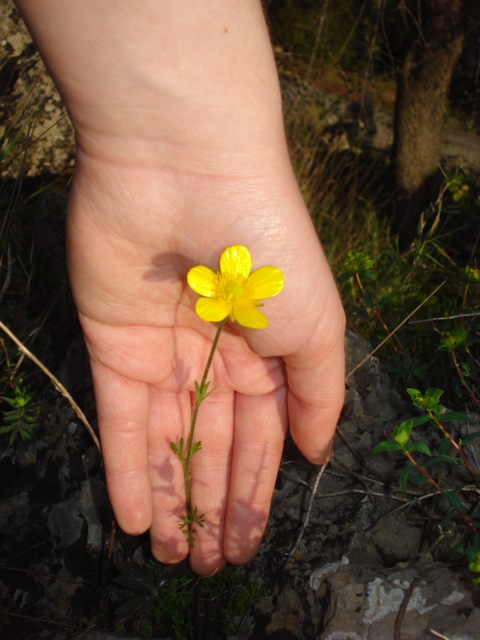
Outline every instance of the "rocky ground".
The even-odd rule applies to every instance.
[[[397,487],[398,470],[404,465],[399,455],[372,454],[373,446],[392,432],[394,426],[414,413],[394,391],[374,357],[347,379],[347,396],[335,443],[335,456],[323,474],[312,497],[319,470],[309,465],[287,440],[265,538],[255,559],[248,566],[233,570],[236,582],[253,595],[244,612],[233,612],[242,631],[229,637],[280,640],[299,639],[344,640],[440,637],[463,640],[480,638],[480,598],[464,565],[445,564],[439,559],[455,544],[458,528],[447,523],[433,536],[430,529],[448,507],[441,504],[433,515],[422,490],[402,494]],[[215,626],[225,621],[218,602],[231,587],[226,578],[212,592],[195,582],[195,607],[185,605],[171,585],[183,579],[195,581],[186,567],[149,569],[148,537],[130,538],[114,528],[100,457],[90,437],[67,402],[49,383],[45,383],[43,424],[32,442],[4,448],[0,453],[0,637],[4,640],[63,640],[74,637],[97,640],[127,637],[126,630],[139,635],[159,601],[173,595],[179,611],[195,611],[189,632],[191,638],[215,638]],[[28,149],[28,163],[23,152],[14,154],[2,171],[5,181],[23,171],[25,177],[68,175],[73,163],[73,133],[58,96],[10,1],[0,1],[0,42],[3,58],[0,75],[4,109],[0,116],[0,135],[11,139],[10,127],[17,114],[28,114],[16,148]],[[84,345],[79,337],[73,341],[56,373],[94,423],[94,403]],[[478,135],[446,127],[446,152],[478,163],[480,145]],[[369,345],[350,332],[346,342],[348,373],[370,353]],[[386,150],[391,142],[391,116],[380,110],[375,119],[374,145]],[[346,131],[332,118],[328,134],[340,140]],[[293,82],[288,77],[283,84],[287,105]],[[480,449],[470,448],[471,460],[480,461]],[[347,101],[336,116],[349,112]],[[65,197],[58,199],[56,206],[65,207]],[[302,87],[295,84],[295,96],[301,95]],[[351,144],[347,136],[340,144]]]
[[[423,491],[402,494],[393,476],[402,461],[384,454],[372,455],[372,447],[404,419],[413,415],[391,386],[374,357],[348,379],[346,405],[335,442],[335,456],[321,478],[309,512],[313,485],[319,472],[303,459],[291,442],[287,442],[265,538],[255,559],[247,566],[236,570],[238,579],[247,586],[256,581],[262,588],[241,624],[242,632],[230,637],[260,639],[382,640],[390,637],[411,640],[426,637],[472,640],[480,638],[480,593],[473,590],[467,568],[445,564],[437,559],[455,542],[455,527],[448,528],[420,553],[429,517],[423,506]],[[112,543],[112,520],[99,453],[67,402],[52,388],[44,389],[51,409],[41,433],[30,443],[4,450],[0,457],[1,482],[0,519],[0,595],[4,618],[0,625],[1,639],[40,639],[65,640],[83,631],[79,637],[90,640],[124,637],[95,630],[105,628],[118,629],[119,617],[112,613],[132,591],[132,582],[115,583],[124,562],[142,567],[149,558],[148,537],[128,538],[118,531]],[[58,375],[72,389],[90,416],[95,414],[85,354],[80,336],[72,345]],[[350,332],[346,342],[348,372],[368,355],[370,346]],[[139,588],[129,621],[139,620],[152,594]],[[161,575],[164,584],[173,578],[167,567]],[[215,633],[207,634],[202,621],[200,638],[215,638]],[[479,461],[480,448],[469,453]],[[307,511],[311,519],[302,531]]]

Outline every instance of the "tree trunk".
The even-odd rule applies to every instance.
[[[463,49],[465,25],[465,0],[417,0],[418,11],[410,28],[411,38],[397,82],[393,154],[396,192],[393,230],[399,234],[400,247],[405,248],[414,239],[421,214],[438,195],[438,186],[440,151],[445,108],[453,70]]]

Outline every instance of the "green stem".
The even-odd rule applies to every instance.
[[[377,318],[382,325],[387,335],[392,347],[397,354],[398,350],[393,340],[393,336],[390,336],[390,331],[387,326],[380,314],[372,305],[370,307],[373,313]],[[354,273],[360,290],[363,298],[365,295],[365,291],[358,272]],[[371,325],[370,318],[368,318],[368,322],[371,330],[374,331]],[[403,351],[403,347],[400,342],[401,347]]]
[[[205,398],[205,389],[209,372],[220,335],[226,321],[226,318],[219,323],[212,345],[200,386],[200,393],[196,393],[196,399],[193,411],[191,424],[186,453],[184,465],[185,489],[187,516],[189,523],[189,531],[191,526],[192,513],[191,500],[191,476],[190,463],[192,454],[193,440],[198,411],[201,403]]]
[[[452,357],[457,371],[462,382],[468,391],[474,402],[477,407],[480,406],[478,401],[474,393],[467,383],[461,371],[461,369],[457,360],[456,356],[455,349],[452,348],[451,351]]]
[[[419,465],[410,453],[404,449],[402,449],[403,452],[410,461],[416,468],[437,490],[443,494],[444,492],[440,486],[421,465]],[[479,535],[479,533],[471,520],[464,514],[458,509],[454,505],[454,508],[457,512],[460,517],[466,522],[467,526],[471,529],[474,534]]]
[[[431,419],[442,432],[447,439],[449,440],[450,444],[454,447],[461,457],[465,465],[476,481],[477,475],[475,471],[470,464],[464,454],[461,448],[444,427],[433,412],[427,411]]]

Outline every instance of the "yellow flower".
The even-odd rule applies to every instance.
[[[221,256],[217,273],[204,266],[198,266],[193,268],[188,272],[187,279],[189,286],[197,293],[204,297],[198,299],[196,305],[196,312],[204,321],[219,322],[229,316],[232,321],[236,320],[241,325],[250,328],[264,328],[268,326],[268,320],[257,308],[260,304],[261,299],[272,297],[276,295],[282,290],[284,282],[283,276],[280,270],[271,266],[264,266],[250,274],[252,263],[250,254],[247,248],[241,245],[236,245],[227,248]]]

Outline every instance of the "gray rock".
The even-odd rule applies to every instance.
[[[80,512],[79,503],[79,491],[75,496],[69,500],[54,506],[49,515],[48,520],[48,527],[50,531],[55,537],[60,539],[62,548],[68,548],[79,540],[82,532],[84,521]]]
[[[0,500],[0,535],[6,535],[10,534],[12,530],[20,529],[28,524],[31,514],[31,505],[27,491]]]
[[[329,611],[327,615],[328,622],[321,636],[321,640],[338,640],[342,638],[353,638],[373,640],[382,640],[393,637],[393,631],[397,628],[403,640],[417,640],[431,629],[451,639],[451,629],[460,638],[466,638],[474,631],[478,640],[480,629],[478,622],[480,613],[473,602],[467,572],[453,573],[450,568],[441,563],[431,563],[425,566],[405,567],[399,566],[390,570],[382,568],[344,562],[322,577],[328,582],[331,595]]]
[[[50,513],[48,519],[48,526],[52,534],[61,540],[61,545],[67,548],[79,540],[84,526],[87,526],[87,550],[96,554],[100,552],[102,545],[102,539],[103,527],[106,517],[111,517],[111,510],[105,485],[100,479],[92,479],[83,482],[80,490],[70,499],[55,506]]]
[[[140,640],[140,638],[137,639],[135,636],[130,635],[126,635],[111,633],[102,633],[93,631],[89,631],[81,635],[83,640]],[[164,637],[155,637],[150,640],[171,640],[170,638]]]
[[[21,127],[27,124],[30,117],[29,126],[25,126],[15,145],[11,161],[6,164],[2,178],[13,177],[17,175],[23,160],[23,150],[27,150],[24,173],[32,177],[43,174],[61,174],[74,165],[74,132],[57,91],[45,68],[19,15],[12,0],[1,0],[0,5],[0,61],[11,65],[12,72],[2,98],[2,112],[0,118],[0,138],[6,134],[17,116],[19,117],[17,125],[6,138],[11,140]],[[41,138],[41,145],[34,142]]]
[[[266,628],[267,638],[280,631],[284,634],[289,631],[291,636],[300,640],[304,637],[303,632],[303,624],[305,617],[302,600],[299,594],[291,588],[287,586],[280,594],[277,600],[277,605],[271,616],[271,620]]]

